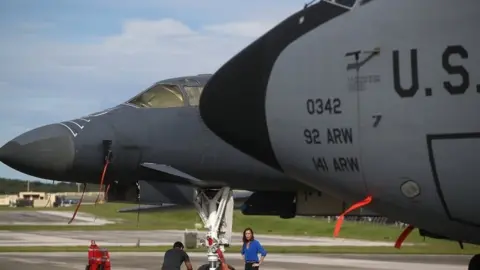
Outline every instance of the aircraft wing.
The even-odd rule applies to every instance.
[[[193,207],[189,206],[182,205],[168,204],[164,204],[162,205],[143,205],[126,208],[125,208],[118,210],[119,213],[140,212],[159,212],[168,211],[179,210],[190,209]]]
[[[149,170],[150,170],[162,173],[165,176],[162,181],[180,185],[185,185],[199,187],[199,188],[220,187],[227,185],[221,182],[203,181],[188,174],[174,168],[168,165],[163,164],[149,163],[142,163],[141,166]]]
[[[179,205],[168,203],[157,205],[138,205],[131,207],[118,210],[118,212],[122,213],[135,212],[157,212],[170,211],[179,210],[192,209],[192,205]],[[244,190],[233,190],[233,197],[235,201],[234,208],[236,209],[240,209],[242,205],[252,194],[252,192]]]

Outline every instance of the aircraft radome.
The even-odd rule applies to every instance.
[[[385,216],[414,225],[423,235],[480,245],[480,195],[480,120],[480,37],[478,33],[480,2],[475,0],[359,0],[355,1],[323,1],[310,5],[286,19],[232,58],[214,74],[207,84],[200,99],[200,113],[206,125],[217,135],[233,146],[275,169],[311,186],[345,200],[357,201],[371,195],[371,209]],[[480,256],[475,255],[468,269],[480,270]]]

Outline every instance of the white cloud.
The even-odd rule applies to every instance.
[[[270,21],[271,22],[240,22],[228,23],[220,25],[214,25],[206,26],[205,29],[216,33],[232,36],[244,37],[249,38],[257,38],[265,33],[273,26],[274,22]]]
[[[158,9],[165,10],[176,13],[185,18],[190,16],[201,17],[205,20],[210,20],[226,22],[230,20],[236,21],[239,20],[256,20],[263,18],[283,18],[295,11],[301,10],[305,4],[311,0],[241,0],[233,1],[211,0],[164,0],[160,1],[156,0],[144,0],[140,1],[122,0],[103,0],[101,1],[96,1],[96,5],[111,9]]]
[[[249,22],[205,26],[196,31],[177,20],[167,18],[155,21],[137,20],[125,21],[121,34],[105,37],[96,43],[80,44],[42,40],[25,43],[9,41],[0,46],[0,59],[9,65],[0,65],[0,97],[1,111],[19,109],[19,104],[24,111],[61,113],[69,111],[88,113],[84,108],[89,108],[94,100],[111,100],[111,104],[125,100],[156,81],[175,76],[214,72],[227,60],[261,34],[272,24]],[[6,100],[16,100],[19,102],[12,103]]]
[[[194,30],[179,21],[171,19],[163,19],[156,21],[135,20],[124,22],[122,33],[104,38],[97,43],[87,44],[56,43],[47,41],[38,41],[36,45],[26,44],[19,44],[15,46],[3,45],[3,56],[8,59],[11,64],[3,71],[10,74],[14,77],[22,76],[26,73],[31,76],[65,80],[74,76],[112,82],[116,80],[135,80],[141,82],[158,80],[170,76],[210,72],[214,72],[227,60],[271,27],[275,21],[263,22],[236,22],[219,25],[207,25],[198,30]]]

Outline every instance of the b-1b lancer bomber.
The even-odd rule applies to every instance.
[[[411,224],[410,229],[419,228],[422,235],[476,244],[480,244],[480,70],[479,0],[377,0],[333,1],[317,2],[290,16],[232,58],[215,73],[206,85],[200,100],[200,113],[205,123],[213,132],[236,148],[303,183],[347,201],[360,201],[382,215]],[[480,254],[470,260],[469,270],[480,270]]]
[[[210,247],[210,259],[215,264],[215,249],[229,244],[230,240],[233,212],[233,201],[232,188],[253,191],[242,207],[242,213],[250,215],[275,215],[290,219],[297,215],[336,215],[342,212],[346,204],[327,195],[322,196],[320,201],[309,200],[307,195],[317,191],[292,179],[243,153],[221,140],[205,126],[199,114],[198,105],[200,94],[211,75],[197,75],[162,80],[124,103],[109,109],[80,118],[37,128],[20,135],[0,148],[0,160],[7,165],[24,173],[42,178],[63,181],[85,183],[98,183],[102,172],[107,171],[102,181],[108,185],[108,200],[136,203],[138,196],[141,203],[148,204],[162,203],[196,207],[209,232],[208,237],[215,240]],[[224,106],[230,106],[230,100]]]

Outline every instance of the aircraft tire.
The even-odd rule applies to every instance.
[[[471,259],[468,266],[468,270],[480,270],[480,254],[475,254]]]

